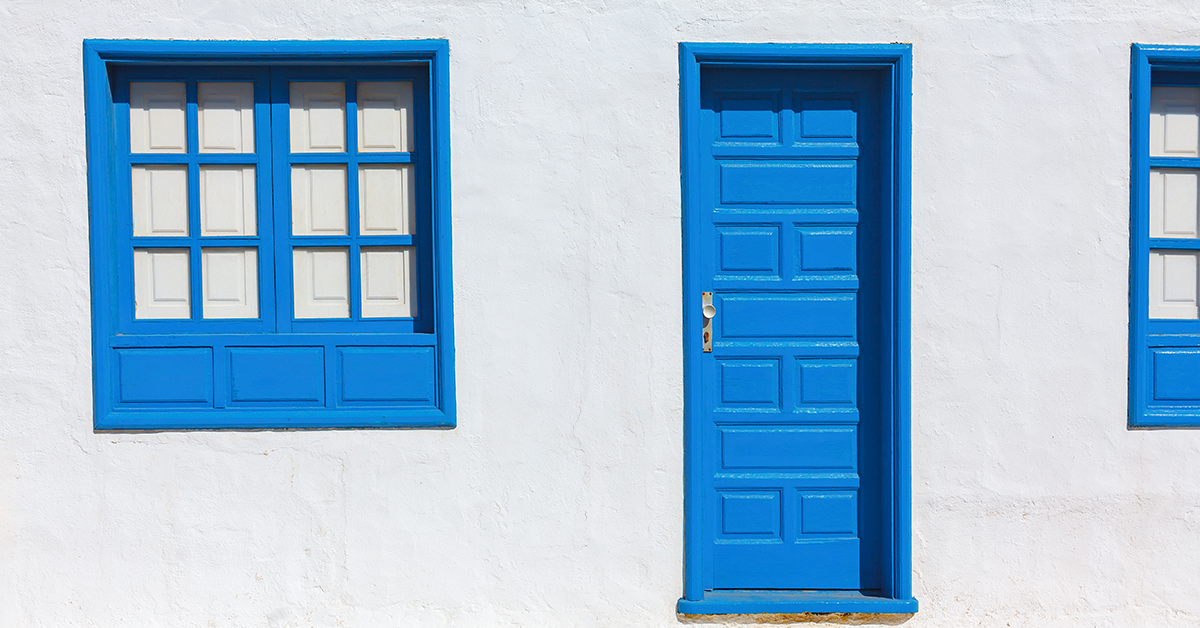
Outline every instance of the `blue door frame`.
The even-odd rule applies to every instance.
[[[909,307],[911,46],[907,45],[680,44],[683,250],[684,255],[685,527],[685,589],[676,609],[683,614],[837,612],[913,613],[918,607],[911,594],[911,539],[909,405]],[[872,565],[872,584],[861,589],[839,588],[858,579],[835,576],[833,585],[820,590],[753,584],[744,589],[714,582],[712,551],[706,551],[714,522],[706,515],[711,509],[704,454],[711,421],[705,408],[703,343],[705,291],[711,291],[711,261],[702,263],[704,249],[713,247],[703,223],[711,214],[703,182],[704,167],[710,167],[712,139],[703,135],[701,71],[810,70],[870,74],[880,77],[878,163],[878,207],[879,264],[874,271],[878,285],[877,333],[880,337],[874,361],[858,368],[880,368],[877,396],[878,464],[871,480],[879,489],[859,496],[873,501],[862,506],[877,514],[881,529],[876,542],[863,544],[861,565]],[[741,565],[745,574],[754,573],[754,563]],[[762,497],[746,493],[736,497]]]

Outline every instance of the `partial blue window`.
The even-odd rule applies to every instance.
[[[85,41],[96,414],[96,429],[372,427],[453,427],[454,413],[450,253],[447,45],[444,41],[380,42],[173,42]]]
[[[1129,427],[1183,427],[1200,425],[1200,220],[1200,47],[1134,45],[1132,53],[1131,144],[1130,380]]]

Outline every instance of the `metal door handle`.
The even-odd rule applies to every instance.
[[[712,351],[712,323],[716,313],[716,309],[712,302],[713,296],[713,292],[702,292],[702,312],[703,318],[702,341],[702,352],[709,353]]]

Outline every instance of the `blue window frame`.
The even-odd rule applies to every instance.
[[[1131,158],[1129,424],[1131,428],[1198,427],[1200,421],[1200,256],[1200,47],[1133,45],[1131,64]]]
[[[450,427],[455,425],[449,196],[448,43],[442,40],[369,42],[191,42],[87,40],[84,49],[91,247],[95,429]]]

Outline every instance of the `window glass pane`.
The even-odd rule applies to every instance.
[[[291,183],[292,235],[348,235],[346,166],[323,166],[293,166]]]
[[[139,319],[185,319],[190,317],[189,251],[185,249],[134,249],[135,317]]]
[[[187,236],[189,232],[188,225],[188,166],[135,166],[131,168],[132,190],[133,236]]]
[[[199,152],[230,153],[255,153],[254,136],[254,84],[249,82],[199,82],[197,86],[198,96],[198,120]]]
[[[412,165],[399,165],[359,166],[359,222],[361,235],[397,235],[414,233],[413,216],[415,197]]]
[[[394,247],[390,248],[364,247],[360,251],[360,260],[362,295],[362,316],[366,318],[387,317],[411,317],[416,308],[414,287],[415,283],[414,256],[412,247]]]
[[[206,248],[201,251],[202,265],[203,317],[207,319],[258,318],[258,272],[256,248]]]
[[[1154,156],[1196,157],[1200,152],[1200,87],[1174,87],[1160,86],[1151,88],[1150,154]]]
[[[411,150],[412,108],[413,95],[411,82],[359,81],[357,85],[358,127],[359,132],[358,150],[362,152],[407,152]]]
[[[256,174],[254,166],[200,166],[200,216],[202,236],[256,236]]]
[[[1198,277],[1197,270],[1200,253],[1189,251],[1152,251],[1150,255],[1150,318],[1186,319],[1200,319],[1200,309],[1198,301]]]
[[[315,318],[349,318],[349,251],[345,248],[295,248],[293,252],[293,266],[294,314],[296,319]]]
[[[185,153],[186,149],[185,82],[131,82],[129,110],[130,116],[130,144],[132,153]]]
[[[326,152],[346,152],[345,131],[345,84],[341,82],[290,82],[290,131],[291,153]]]

